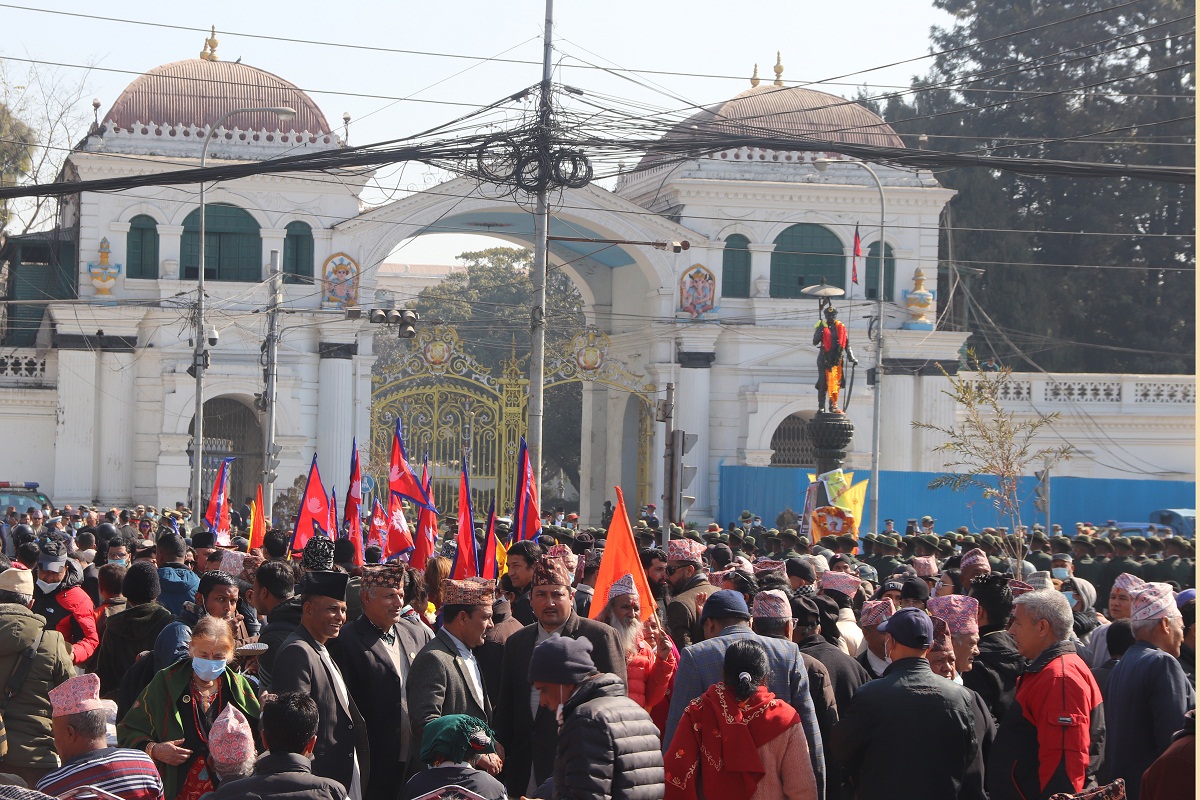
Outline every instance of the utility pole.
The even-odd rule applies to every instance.
[[[673,446],[674,383],[667,383],[666,388],[666,399],[660,403],[657,418],[665,423],[664,472],[663,512],[660,519],[665,521],[660,530],[661,545],[664,549],[668,544],[670,523],[675,519],[674,508],[674,500],[678,493],[673,485],[675,476]]]
[[[534,297],[530,315],[531,336],[530,381],[530,396],[528,406],[528,452],[536,486],[542,487],[543,413],[545,354],[545,317],[549,222],[548,185],[550,179],[551,121],[551,78],[553,46],[553,0],[546,0],[545,7],[543,68],[540,88],[537,148],[539,175],[534,224],[534,257],[531,277],[533,285]]]
[[[265,390],[263,400],[266,412],[266,421],[264,433],[263,482],[263,512],[268,528],[272,527],[274,484],[277,475],[275,471],[279,464],[277,456],[281,447],[275,443],[279,329],[279,310],[283,302],[282,289],[282,274],[280,270],[280,250],[270,250],[270,302],[268,308],[268,332],[263,348],[265,358],[264,373]]]

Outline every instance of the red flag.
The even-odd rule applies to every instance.
[[[479,559],[473,524],[473,512],[470,495],[470,488],[466,460],[463,458],[459,494],[456,551],[450,578],[459,580],[479,576]]]
[[[438,520],[436,510],[429,508],[421,507],[418,514],[417,527],[417,533],[414,544],[414,551],[410,558],[410,566],[423,571],[428,560],[435,551],[438,528]],[[427,459],[423,465],[422,484],[431,502],[434,506],[431,482],[428,472]]]
[[[480,576],[486,579],[499,580],[499,566],[497,558],[498,541],[496,531],[495,499],[490,504],[485,532]]]
[[[316,454],[314,456],[301,501],[293,533],[291,549],[293,553],[301,552],[308,541],[315,533],[333,538],[327,529],[329,517],[328,500],[324,491],[319,472]]]
[[[518,463],[517,487],[512,529],[512,538],[519,541],[536,539],[541,534],[542,522],[538,507],[538,494],[530,462],[527,445],[524,437],[521,436]]]
[[[616,486],[617,504],[609,525],[606,544],[601,558],[594,595],[597,600],[593,602],[589,614],[590,618],[598,619],[608,604],[598,599],[608,597],[610,586],[625,574],[631,574],[641,601],[640,617],[643,622],[655,613],[653,595],[642,565],[626,509],[622,490]]]
[[[227,457],[223,461],[215,478],[213,489],[210,495],[210,501],[204,517],[204,521],[209,531],[216,534],[216,545],[221,546],[228,546],[232,544],[231,537],[230,510],[228,496],[232,457]]]
[[[390,492],[408,500],[419,506],[431,506],[430,502],[423,487],[418,481],[407,460],[402,438],[400,421],[398,417],[396,424],[392,445],[389,475],[389,488]]]
[[[862,257],[862,249],[858,223],[856,225],[853,242],[852,275],[852,283],[856,285],[859,283],[857,265],[858,259]]]
[[[393,493],[390,498],[388,520],[385,543],[383,549],[383,560],[386,561],[393,557],[413,551],[414,546],[409,526],[403,511],[402,501],[399,495]]]
[[[359,457],[355,439],[352,445],[352,453],[350,482],[347,494],[343,517],[347,530],[347,535],[354,546],[354,564],[361,567],[364,563],[361,512],[362,496]]]
[[[387,528],[388,520],[387,516],[377,496],[372,511],[371,520],[367,537],[367,546],[378,546],[382,550],[383,543]]]
[[[251,535],[248,547],[252,550],[255,548],[262,547],[267,527],[265,515],[262,484],[260,483],[257,488],[256,500],[252,507],[250,525]]]
[[[341,537],[337,519],[337,511],[336,488],[331,488],[330,497],[328,507],[328,518],[327,527],[329,537],[336,540]]]

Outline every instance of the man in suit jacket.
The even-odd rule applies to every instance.
[[[409,718],[414,742],[420,744],[425,726],[431,721],[445,715],[464,714],[489,722],[493,715],[482,672],[474,653],[492,627],[492,607],[496,582],[472,578],[465,580],[446,580],[443,585],[442,626],[435,635],[418,653],[412,664],[407,689]]]
[[[676,673],[663,747],[668,746],[688,704],[724,678],[723,668],[726,649],[740,638],[753,638],[766,648],[770,665],[768,689],[778,698],[787,702],[799,713],[808,744],[817,787],[819,800],[824,800],[826,774],[822,740],[815,711],[810,694],[807,672],[799,648],[792,642],[782,639],[761,636],[753,632],[748,624],[751,614],[741,593],[731,590],[719,590],[706,599],[701,617],[705,639],[683,650]]]
[[[349,575],[345,573],[312,570],[305,572],[301,585],[302,613],[300,627],[285,641],[276,658],[272,689],[274,693],[305,692],[316,701],[320,719],[312,764],[312,774],[334,780],[348,788],[350,800],[363,800],[362,788],[369,780],[369,753],[366,726],[340,672],[325,645],[338,635],[346,619],[345,593]]]
[[[370,742],[373,767],[363,795],[364,800],[394,800],[396,787],[404,784],[408,765],[421,746],[412,744],[407,701],[405,692],[412,662],[424,643],[415,637],[410,626],[399,624],[404,602],[402,585],[403,566],[392,564],[363,567],[360,595],[363,615],[342,628],[338,637],[329,644],[329,649],[345,680],[351,696],[364,716]]]
[[[604,623],[582,618],[575,613],[570,573],[562,559],[542,555],[535,567],[532,582],[531,604],[538,621],[512,634],[505,645],[500,691],[495,714],[497,737],[505,749],[504,781],[510,797],[519,797],[530,794],[550,776],[553,770],[558,737],[558,726],[554,711],[538,706],[538,694],[528,679],[529,666],[535,646],[555,634],[575,639],[586,638],[593,644],[592,655],[597,671],[619,675],[622,682],[627,682],[626,664],[616,631]]]

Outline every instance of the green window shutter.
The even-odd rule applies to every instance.
[[[286,226],[286,235],[283,252],[283,262],[284,282],[290,284],[312,284],[314,275],[314,244],[311,227],[306,223],[299,221],[293,221]]]
[[[845,256],[841,241],[829,230],[821,225],[809,224],[796,224],[787,228],[776,238],[771,260],[770,279],[770,297],[775,298],[801,298],[801,288],[818,284],[823,277],[826,283],[844,289],[845,277]]]
[[[130,222],[130,229],[127,235],[126,277],[136,279],[158,279],[158,264],[159,242],[156,221],[148,215],[137,215]]]
[[[262,275],[262,249],[259,225],[248,212],[231,204],[206,204],[207,219],[205,242],[206,279],[224,281],[258,282]],[[181,261],[183,279],[196,280],[199,255],[199,208],[186,216],[181,244]]]
[[[723,256],[721,295],[728,298],[748,298],[750,294],[750,285],[751,257],[748,238],[740,234],[732,234],[726,240]]]
[[[868,250],[864,285],[865,297],[872,300],[878,299],[877,295],[879,282],[879,241],[871,244]],[[894,298],[895,260],[892,245],[884,245],[884,301],[892,302]]]

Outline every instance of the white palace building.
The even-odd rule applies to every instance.
[[[857,428],[846,465],[865,478],[871,459],[871,415],[876,393],[864,374],[875,358],[866,323],[875,308],[880,248],[884,254],[881,516],[912,517],[940,508],[947,524],[966,500],[914,496],[912,476],[943,468],[933,435],[911,426],[914,419],[948,425],[956,419],[942,370],[958,371],[966,332],[939,329],[935,311],[939,216],[952,195],[932,174],[873,165],[887,199],[883,248],[879,236],[879,192],[869,172],[840,155],[736,149],[668,166],[645,161],[608,191],[597,186],[562,191],[551,228],[574,236],[641,241],[690,241],[685,253],[556,241],[550,257],[570,275],[584,296],[587,321],[603,342],[603,357],[639,382],[653,400],[672,382],[678,399],[674,425],[699,436],[688,460],[698,468],[692,519],[729,521],[751,503],[770,519],[803,488],[812,458],[800,430],[815,410],[814,302],[798,291],[821,280],[855,291],[838,303],[860,363],[848,413]],[[3,479],[37,482],[58,503],[169,505],[188,498],[194,396],[190,318],[198,268],[198,187],[189,185],[73,195],[64,201],[55,230],[8,238],[0,254],[9,306],[0,334],[0,439],[7,444]],[[461,178],[373,209],[361,202],[364,175],[258,175],[210,185],[206,268],[209,320],[220,334],[206,376],[205,457],[237,456],[233,492],[241,498],[261,479],[263,415],[254,400],[263,390],[262,356],[271,251],[279,251],[287,278],[278,403],[279,486],[289,486],[318,453],[326,486],[346,487],[351,439],[370,440],[373,329],[336,311],[388,292],[412,296],[425,274],[380,267],[403,239],[456,226],[525,245],[533,238],[531,216],[500,190]],[[290,122],[264,112],[237,114],[209,145],[209,165],[345,147],[321,109],[295,85],[263,69],[219,60],[206,50],[206,57],[162,65],[135,79],[70,153],[62,178],[81,181],[195,168],[207,130],[233,108],[288,106],[298,111]],[[1063,523],[1101,516],[1142,518],[1151,507],[1191,506],[1195,475],[1195,379],[1189,375],[1018,374],[1006,401],[1019,413],[1063,412],[1048,441],[1069,440],[1079,455],[1058,468]],[[596,521],[615,484],[642,500],[660,496],[664,426],[640,422],[639,398],[624,387],[598,381],[584,383],[581,517]],[[904,146],[891,128],[862,106],[780,82],[753,87],[693,119],[755,117],[786,133],[824,134],[833,142]],[[862,232],[861,283],[851,286],[852,244],[856,223]],[[636,455],[644,438],[655,466],[640,473]],[[1112,488],[1140,481],[1124,503]]]

